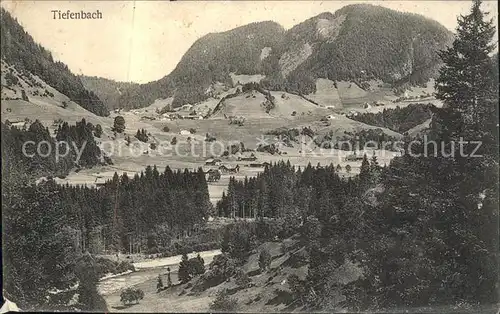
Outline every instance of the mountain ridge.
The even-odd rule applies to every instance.
[[[315,93],[315,83],[317,78],[352,81],[358,84],[371,79],[378,79],[397,88],[423,84],[436,75],[441,61],[435,51],[443,49],[452,41],[453,34],[438,22],[417,14],[406,13],[368,4],[352,4],[333,12],[323,12],[300,23],[287,30],[274,21],[255,22],[219,33],[210,33],[196,40],[186,52],[172,72],[158,80],[142,84],[132,84],[119,94],[107,95],[102,86],[88,87],[104,99],[111,99],[111,104],[107,104],[109,108],[141,108],[150,105],[157,99],[173,98],[172,107],[197,103],[211,97],[206,91],[213,84],[218,82],[230,86],[235,85],[231,81],[231,74],[265,75],[261,85],[270,90],[287,90],[302,94]]]

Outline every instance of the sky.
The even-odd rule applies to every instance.
[[[120,81],[144,83],[162,78],[173,70],[183,55],[197,39],[209,33],[225,31],[253,22],[273,20],[288,29],[309,18],[324,12],[333,12],[346,5],[356,3],[368,3],[406,12],[417,13],[438,21],[453,32],[457,25],[456,19],[459,14],[467,14],[471,5],[470,1],[339,1],[160,1],[48,1],[2,0],[1,6],[8,10],[37,42],[52,52],[55,59],[64,62],[74,73],[108,78]],[[99,10],[104,18],[96,20],[54,20],[52,10],[79,12],[93,12]],[[497,21],[497,1],[485,1],[482,6]]]

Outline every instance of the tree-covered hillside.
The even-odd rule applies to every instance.
[[[5,124],[1,122],[2,140],[2,171],[14,168],[33,179],[45,176],[65,176],[73,169],[82,167],[86,168],[111,163],[110,159],[102,155],[101,151],[96,142],[94,136],[101,126],[89,123],[83,119],[74,125],[63,122],[57,127],[55,139],[50,133],[49,129],[40,122],[36,120],[27,127],[21,129],[14,126],[7,120]],[[66,142],[68,146],[63,145],[57,142]],[[34,145],[26,145],[31,141]],[[44,141],[47,144],[41,145]]]
[[[437,107],[431,104],[414,103],[402,108],[398,106],[394,109],[385,109],[381,112],[373,113],[368,112],[350,116],[348,118],[367,124],[387,128],[399,133],[403,133],[424,122],[432,117],[432,109]]]
[[[324,13],[302,23],[289,30],[285,36],[289,50],[301,43],[307,43],[313,47],[311,56],[287,75],[288,86],[296,86],[302,93],[310,92],[310,84],[304,84],[304,79],[321,77],[337,80],[379,79],[395,85],[406,83],[413,84],[421,84],[426,82],[437,74],[437,70],[441,62],[436,51],[443,49],[452,42],[452,33],[436,21],[415,14],[403,13],[378,6],[363,4],[347,5],[333,14]]]
[[[266,47],[274,49],[280,41],[284,31],[281,26],[273,22],[260,22],[246,25],[221,33],[212,33],[204,36],[194,43],[182,58],[171,74],[159,80],[127,89],[118,100],[119,104],[126,107],[133,103],[133,107],[143,107],[149,105],[156,99],[174,96],[173,105],[176,107],[188,103],[195,103],[207,98],[205,92],[211,83],[217,82],[230,83],[230,71],[239,74],[257,74],[263,72],[264,63],[260,59],[262,49]]]
[[[86,89],[94,92],[110,110],[118,108],[124,108],[129,109],[135,107],[128,107],[122,106],[118,100],[122,94],[128,89],[134,88],[138,86],[138,83],[120,82],[109,79],[93,76],[89,76],[81,75],[79,77]]]
[[[1,58],[5,60],[8,64],[14,65],[18,71],[22,72],[26,71],[38,76],[48,84],[80,105],[84,108],[100,116],[105,116],[109,115],[109,111],[99,98],[93,92],[86,89],[83,85],[78,76],[74,75],[65,64],[54,60],[50,52],[34,41],[32,37],[23,28],[6,10],[1,8]]]

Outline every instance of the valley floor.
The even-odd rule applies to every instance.
[[[226,289],[237,301],[238,307],[237,311],[254,312],[299,311],[303,310],[292,298],[287,281],[291,274],[297,275],[301,280],[305,279],[308,269],[308,263],[297,263],[291,255],[304,253],[304,246],[296,240],[287,239],[282,242],[266,242],[260,245],[249,257],[247,261],[241,268],[251,278],[251,285],[245,289],[237,286],[234,278],[200,292],[195,292],[190,289],[196,284],[198,277],[193,278],[188,284],[179,284],[177,275],[178,264],[155,267],[142,268],[135,272],[104,280],[99,284],[99,291],[106,301],[110,312],[209,312],[211,304],[219,290]],[[339,284],[345,284],[357,279],[363,272],[354,264],[348,262],[337,269]],[[125,306],[120,301],[120,294],[121,290],[128,287],[138,288],[144,291],[144,298],[139,303]],[[264,272],[259,271],[258,252],[263,249],[268,250],[273,258],[269,270]],[[159,274],[166,283],[166,267],[170,267],[173,287],[158,293],[155,288]],[[218,251],[208,251],[199,253],[204,257],[206,268]],[[332,294],[332,304],[336,304],[344,298],[340,292],[335,290]],[[153,260],[148,266],[154,265],[159,261]],[[181,258],[176,256],[171,259],[173,261]],[[283,247],[288,247],[285,253]]]

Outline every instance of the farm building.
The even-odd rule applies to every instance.
[[[216,166],[220,165],[221,162],[223,162],[219,159],[214,159],[210,158],[212,159],[208,159],[205,161],[205,165]]]
[[[12,127],[20,128],[23,128],[24,126],[28,126],[27,125],[26,121],[14,121],[10,122],[10,124]]]
[[[239,165],[237,165],[233,168],[228,168],[227,166],[223,165],[222,164],[219,168],[219,170],[223,173],[235,173],[239,172]]]
[[[101,187],[105,185],[106,181],[105,179],[99,176],[95,179],[94,183],[96,187]]]
[[[238,161],[253,161],[257,160],[257,158],[253,153],[249,156],[240,156],[238,157]]]
[[[360,155],[356,155],[355,153],[350,155],[349,155],[345,157],[345,161],[362,161],[364,157]]]

